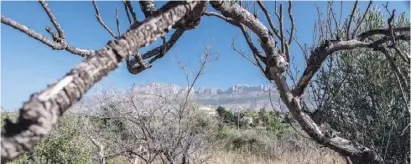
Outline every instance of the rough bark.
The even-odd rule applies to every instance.
[[[142,59],[146,59],[159,56],[160,57],[164,56],[174,45],[177,41],[183,34],[185,31],[186,30],[181,30],[179,29],[174,32],[169,40],[166,42],[165,47],[162,45],[155,48],[141,55]],[[134,67],[138,62],[136,58],[130,59],[132,60],[127,61],[127,67],[128,69],[131,74],[137,74],[135,73],[139,71],[136,69],[134,69]],[[152,63],[151,61],[150,65]]]
[[[182,19],[174,25],[173,24],[172,28],[177,29],[176,30],[171,37],[166,43],[165,38],[166,37],[162,37],[163,41],[163,45],[153,49],[140,56],[136,56],[136,57],[130,60],[126,60],[129,73],[133,74],[137,74],[144,70],[148,68],[143,65],[137,63],[145,63],[141,59],[145,59],[154,57],[147,63],[149,67],[152,63],[161,58],[172,48],[178,39],[182,36],[185,31],[190,30],[195,28],[199,25],[201,18],[201,13],[205,10],[207,5],[206,1],[200,1],[199,4],[195,7],[191,13],[185,15],[183,19]],[[155,6],[154,1],[140,1],[140,6],[145,15],[145,17],[149,17],[156,12],[157,12],[157,8]]]
[[[40,142],[43,138],[49,134],[53,127],[57,122],[60,116],[82,97],[89,88],[100,80],[109,73],[119,66],[122,60],[140,48],[145,46],[162,36],[177,22],[196,6],[197,2],[169,2],[161,8],[159,12],[143,22],[140,26],[132,26],[130,30],[121,37],[108,43],[103,49],[95,52],[95,55],[90,56],[84,61],[74,68],[62,78],[55,83],[49,86],[46,90],[33,94],[20,110],[20,115],[16,123],[7,120],[1,132],[1,161],[4,163],[31,149]]]
[[[157,9],[155,5],[154,0],[145,0],[141,1],[141,0],[139,2],[141,10],[142,10],[145,16],[146,17],[150,17]]]

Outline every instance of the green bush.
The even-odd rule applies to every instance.
[[[63,163],[68,163],[85,164],[90,163],[90,151],[89,147],[85,146],[84,142],[80,142],[86,140],[80,135],[83,122],[81,119],[73,114],[66,113],[66,115],[60,119],[57,127],[52,131],[51,135],[47,136],[44,140],[31,151],[27,152],[11,162],[9,162],[14,164],[33,163],[48,163],[52,164]],[[2,125],[5,118],[17,118],[17,112],[10,113],[6,112],[2,112]]]

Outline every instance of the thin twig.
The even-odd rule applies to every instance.
[[[332,6],[331,5],[330,9],[332,16],[332,17],[334,21],[335,30],[337,31],[337,35],[340,29],[339,24],[337,21],[336,17],[336,13],[334,11]],[[340,35],[339,37],[341,37]]]
[[[290,36],[289,35],[288,45],[291,45],[293,38],[295,29],[295,25],[294,18],[292,14],[292,2],[293,1],[289,0],[288,13],[291,25],[291,33],[289,34]]]
[[[290,58],[289,53],[290,55],[289,47],[285,38],[284,28],[283,15],[283,5],[281,2],[280,7],[280,20],[279,18],[280,28],[281,44],[281,53],[285,55],[284,56],[286,59],[287,63],[290,63]]]
[[[95,9],[96,14],[95,15],[98,21],[109,34],[114,38],[116,38],[116,36],[110,29],[103,21],[101,17],[99,9],[96,3],[96,0],[92,0],[93,5]]]
[[[233,40],[231,46],[234,51],[235,51],[251,63],[256,66],[258,66],[256,62],[255,62],[246,55],[243,51],[239,50],[235,47],[235,42],[236,38],[233,38]]]
[[[394,72],[396,76],[397,81],[399,84],[402,94],[402,98],[405,104],[408,106],[408,102],[406,98],[405,93],[403,88],[409,88],[409,86],[407,84],[407,80],[406,80],[404,75],[401,72],[397,65],[396,65],[394,60],[392,56],[388,53],[387,49],[386,49],[382,47],[377,47],[379,48],[375,48],[375,50],[379,51],[385,55],[385,56],[388,60],[392,69]]]
[[[404,54],[403,54],[399,48],[397,47],[399,46],[394,45],[396,46],[389,46],[389,48],[393,48],[397,54],[401,57],[402,60],[404,60],[404,63],[408,64],[409,66],[410,62],[410,57],[408,57]]]
[[[60,25],[57,21],[55,17],[52,13],[47,4],[44,0],[40,0],[39,2],[47,14],[57,31],[58,35],[59,38],[63,40],[65,39],[64,31],[62,29]]]
[[[254,55],[255,56],[259,58],[261,60],[266,64],[265,57],[261,55],[261,54],[258,50],[254,45],[252,42],[251,37],[247,32],[246,29],[246,27],[242,24],[233,20],[234,19],[228,18],[226,17],[216,13],[212,12],[205,11],[204,10],[203,15],[210,16],[214,16],[218,18],[222,19],[231,24],[240,28],[245,38],[248,45],[252,51]],[[262,64],[258,64],[259,60],[256,59],[257,63],[257,65],[261,65]],[[250,59],[248,58],[247,58],[248,60]]]
[[[277,27],[275,27],[273,22],[271,16],[261,0],[258,0],[257,2],[259,6],[262,10],[265,15],[266,18],[268,22],[271,29],[278,38],[280,38],[279,31],[279,30],[275,28]]]
[[[340,6],[340,12],[339,23],[338,27],[341,27],[342,16],[343,14],[342,15],[343,11],[343,1],[341,1]],[[342,36],[341,35],[341,37],[342,37]],[[348,38],[347,37],[347,39],[348,39]]]
[[[357,31],[360,27],[366,17],[373,2],[374,1],[370,0],[370,2],[369,2],[365,12],[364,12],[363,16],[360,21],[357,25],[352,34],[353,39],[355,35],[356,35]]]
[[[130,26],[132,24],[129,11],[128,7],[126,3],[126,0],[122,0],[124,6],[124,10],[125,10]]]
[[[392,45],[393,46],[395,46],[396,43],[395,38],[394,32],[392,26],[393,21],[395,16],[395,10],[396,12],[395,8],[392,12],[392,13],[388,20],[388,29],[391,37]]]
[[[28,35],[28,36],[33,38],[41,42],[50,47],[54,50],[66,50],[71,53],[74,54],[81,56],[87,56],[92,55],[94,51],[92,50],[82,49],[74,47],[68,44],[64,45],[56,42],[54,42],[48,39],[39,33],[38,33],[31,29],[15,21],[4,16],[1,16],[1,22]]]
[[[346,38],[347,40],[351,39],[349,37],[351,23],[354,16],[354,13],[357,8],[358,4],[358,0],[356,0],[354,4],[354,6],[351,13],[347,27],[346,36]]]
[[[117,26],[118,36],[122,35],[121,34],[120,29],[120,24],[118,14],[118,8],[116,5],[116,22]]]
[[[408,64],[410,61],[410,59],[405,56],[400,50],[397,46],[396,43],[395,39],[395,35],[393,27],[393,24],[392,26],[394,19],[395,15],[395,11],[397,11],[394,9],[391,14],[391,15],[387,21],[388,21],[388,28],[389,34],[391,38],[391,46],[389,46],[389,47],[394,49],[396,52],[401,58],[402,59]],[[388,12],[388,4],[386,7],[386,8]]]
[[[306,49],[304,49],[300,42],[299,42],[295,36],[292,37],[292,38],[297,44],[303,53],[305,57],[308,57],[308,55],[306,51]],[[287,33],[291,36],[290,32],[287,30]]]
[[[135,12],[134,11],[133,6],[132,8],[131,2],[126,0],[126,5],[133,18],[134,23],[138,22],[138,20]]]

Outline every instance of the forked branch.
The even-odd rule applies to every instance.
[[[17,22],[2,15],[1,18],[1,22],[15,29],[16,29],[32,38],[37,40],[50,47],[54,50],[65,50],[73,54],[75,54],[81,56],[89,56],[93,54],[93,51],[91,50],[77,48],[66,43],[64,44],[58,42],[52,41],[48,39],[44,36],[39,33],[38,33],[24,25]]]
[[[95,9],[96,14],[95,15],[96,18],[100,24],[113,38],[116,38],[116,36],[112,31],[103,21],[101,16],[100,11],[97,5],[96,0],[92,0],[93,5]]]

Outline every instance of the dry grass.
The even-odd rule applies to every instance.
[[[265,164],[269,163],[278,164],[346,164],[345,160],[340,156],[336,153],[328,150],[327,152],[318,152],[314,151],[302,153],[302,152],[285,153],[281,156],[274,158],[270,158],[254,155],[250,153],[243,153],[233,152],[221,151],[216,153],[212,155],[210,159],[207,163],[214,164]]]

